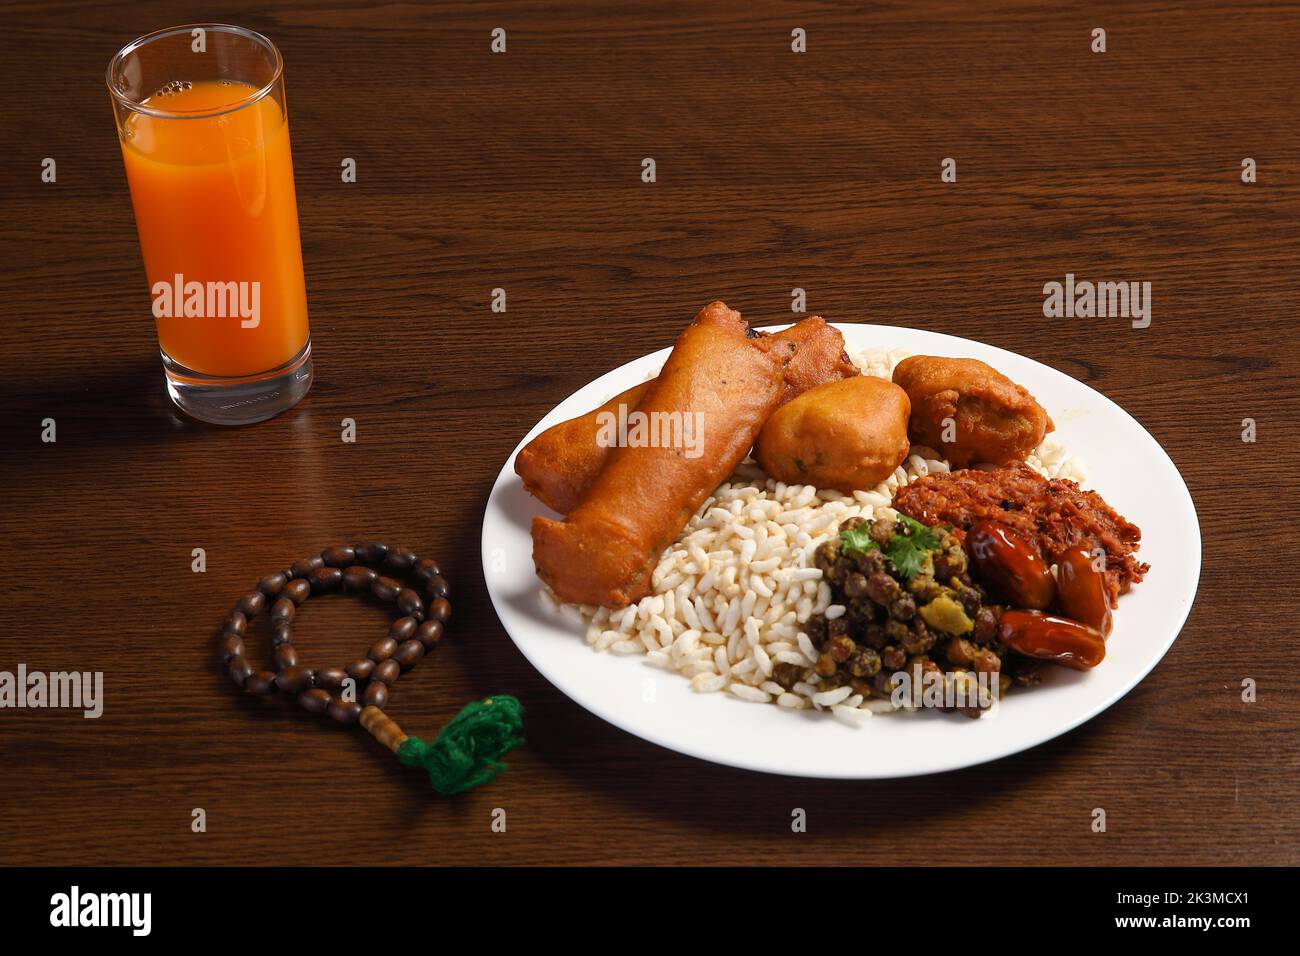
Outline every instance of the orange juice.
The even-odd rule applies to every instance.
[[[219,115],[155,117],[143,112],[132,114],[123,126],[122,149],[162,350],[174,361],[196,372],[216,376],[252,375],[277,368],[296,356],[308,342],[308,317],[287,119],[275,97],[268,95]],[[219,109],[257,93],[248,85],[214,80],[174,84],[143,101],[143,105],[172,114]]]

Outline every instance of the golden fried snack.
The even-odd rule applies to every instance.
[[[1001,464],[1024,460],[1054,427],[1050,418],[1029,392],[983,362],[972,359],[912,356],[897,364],[892,380],[907,392],[912,407],[909,434],[913,442],[941,451],[954,467],[963,468],[975,462]]]
[[[553,426],[539,434],[517,454],[514,467],[528,492],[559,514],[567,513],[580,502],[613,449],[597,441],[603,415],[617,414],[621,405],[629,412],[637,408],[650,384],[646,382],[624,391],[593,411]],[[795,355],[785,367],[782,402],[789,401],[806,390],[826,382],[857,375],[858,371],[846,355],[841,333],[820,317],[812,316],[774,335],[772,339],[796,345]]]
[[[637,410],[647,416],[699,416],[701,442],[695,457],[681,448],[642,444],[614,449],[584,498],[562,522],[538,516],[532,524],[533,555],[538,575],[562,601],[622,608],[650,591],[652,573],[662,553],[704,501],[748,453],[761,426],[781,400],[784,369],[795,347],[775,337],[752,337],[740,314],[717,301],[705,307],[678,339],[659,377],[651,383]]]
[[[520,450],[516,457],[514,467],[528,493],[556,512],[564,515],[578,504],[614,448],[599,443],[597,439],[603,415],[618,414],[620,405],[629,411],[637,408],[652,382],[648,381],[626,390],[591,412],[552,426],[539,434]]]
[[[819,316],[811,316],[782,331],[773,334],[773,338],[794,344],[797,350],[785,370],[782,404],[790,401],[810,389],[826,383],[860,375],[859,371],[846,354],[842,334]]]
[[[900,387],[875,376],[860,376],[827,383],[809,390],[778,409],[762,428],[754,449],[754,457],[769,476],[790,484],[811,484],[821,488],[834,488],[844,492],[873,489],[896,469],[907,456],[910,448],[907,436],[910,404],[907,393]]]

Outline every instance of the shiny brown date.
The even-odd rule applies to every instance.
[[[1104,576],[1095,566],[1093,554],[1085,547],[1076,547],[1068,550],[1058,563],[1057,595],[1059,607],[1065,616],[1098,630],[1104,637],[1109,635],[1113,624],[1111,610],[1106,594]]]
[[[1016,607],[1044,610],[1050,605],[1055,595],[1055,583],[1048,566],[1033,544],[1022,538],[1005,525],[994,521],[980,521],[968,531],[966,544],[977,575],[1003,598]]]
[[[1093,628],[1073,620],[1033,610],[1008,610],[1002,614],[999,625],[999,640],[1010,649],[1029,657],[1051,661],[1078,670],[1087,670],[1099,664],[1105,657],[1105,642],[1101,633]]]

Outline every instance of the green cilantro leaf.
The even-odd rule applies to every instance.
[[[930,528],[906,515],[899,513],[897,517],[899,527],[884,552],[896,573],[905,580],[910,581],[923,570],[929,554],[941,547],[942,537],[937,528]],[[856,527],[842,530],[839,535],[842,551],[865,553],[872,550],[881,551],[880,545],[869,535],[870,524],[863,524]]]
[[[910,531],[912,539],[916,541],[918,545],[929,550],[936,550],[941,546],[942,538],[938,531],[945,526],[937,525],[931,528],[905,514],[898,512],[897,521]]]
[[[846,551],[856,551],[862,553],[872,550],[879,550],[879,544],[869,536],[869,525],[865,523],[854,528],[845,529],[840,532],[841,548]]]
[[[899,513],[897,519],[900,526],[899,532],[893,536],[885,553],[894,569],[906,580],[910,581],[923,570],[928,554],[937,550],[941,547],[942,538],[937,529],[933,529],[904,514]]]
[[[919,546],[912,538],[897,534],[891,541],[887,550],[886,555],[897,573],[907,581],[911,581],[923,569],[929,550]]]

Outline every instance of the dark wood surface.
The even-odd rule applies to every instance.
[[[2,180],[4,444],[0,669],[103,670],[106,710],[98,721],[67,711],[0,710],[0,863],[809,863],[1296,864],[1297,852],[1296,578],[1291,565],[1297,485],[1296,257],[1300,244],[1300,11],[1295,4],[1116,4],[1085,11],[1017,4],[564,5],[276,3],[77,3],[5,4]],[[640,741],[592,717],[544,682],[509,642],[486,597],[477,541],[487,492],[502,463],[537,418],[591,377],[665,344],[705,301],[721,297],[759,323],[787,321],[793,286],[825,317],[939,330],[1010,348],[1069,373],[1123,405],[1161,442],[1185,476],[1199,511],[1205,555],[1198,599],[1179,640],[1152,674],[1112,709],[1062,738],[992,765],[926,778],[856,784],[779,778],[708,765]],[[247,24],[270,35],[284,52],[317,381],[298,409],[253,428],[219,430],[178,419],[165,397],[137,238],[102,72],[119,45],[157,27],[204,18]],[[329,544],[361,537],[391,539],[440,558],[456,590],[456,615],[445,647],[397,685],[390,709],[411,732],[431,732],[474,696],[513,691],[526,705],[528,742],[496,783],[453,800],[440,799],[363,734],[236,693],[214,663],[215,631],[234,599],[260,575]],[[1153,325],[1042,318],[1042,284],[1065,274],[1153,283]],[[305,608],[298,644],[312,661],[343,662],[381,633],[381,610],[337,597]],[[508,29],[508,54],[488,52],[494,26]],[[340,183],[340,160],[357,158],[359,183]],[[1089,52],[1091,28],[1107,29],[1108,53]],[[792,28],[808,30],[808,54],[789,51]],[[957,158],[958,183],[940,183],[940,161]],[[488,310],[493,287],[508,290],[507,314]],[[45,156],[58,160],[57,184],[39,182]],[[1258,160],[1258,183],[1241,183],[1242,158]],[[808,811],[808,833],[789,832],[794,807]],[[358,421],[357,444],[340,442],[342,418]],[[656,159],[658,182],[640,182],[642,158]],[[57,419],[57,443],[38,440],[45,417]],[[192,548],[206,548],[207,573],[190,571]],[[1093,808],[1107,810],[1108,833],[1091,832]],[[1258,420],[1258,442],[1240,441],[1245,417]],[[1246,677],[1259,682],[1256,704],[1239,698]],[[490,832],[496,807],[507,810],[508,832]],[[196,807],[207,810],[207,833],[190,832]]]

